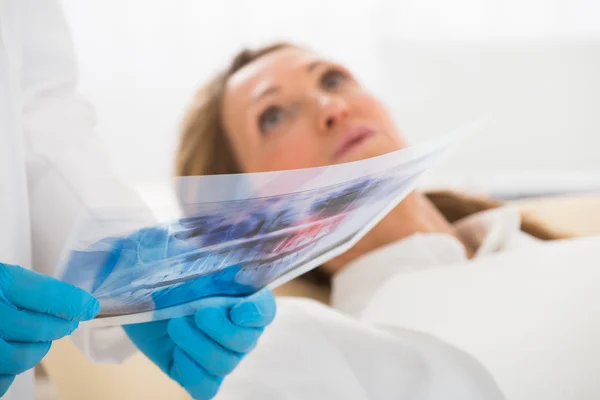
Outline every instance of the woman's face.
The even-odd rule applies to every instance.
[[[407,144],[382,103],[361,86],[347,69],[324,59],[313,53],[295,48],[287,48],[266,55],[251,63],[231,76],[225,89],[223,101],[223,123],[237,160],[244,172],[261,172],[322,166],[359,160],[380,155],[406,147]]]

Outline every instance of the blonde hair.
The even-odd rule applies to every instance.
[[[285,48],[300,47],[289,43],[280,42],[252,50],[246,49],[236,55],[229,67],[210,81],[197,92],[192,103],[187,111],[183,124],[175,164],[175,172],[177,176],[189,176],[237,173],[241,171],[223,128],[221,111],[224,89],[229,78],[243,67],[268,54]],[[449,222],[454,222],[475,213],[499,207],[503,204],[485,197],[477,197],[450,191],[426,192],[427,196]],[[531,217],[524,215],[521,230],[542,240],[560,239],[568,236],[553,231]],[[311,276],[318,281],[327,278],[316,272]]]
[[[219,174],[229,174],[241,172],[223,128],[221,109],[225,87],[229,78],[239,70],[261,57],[270,53],[286,48],[299,47],[286,42],[279,42],[257,49],[245,49],[237,54],[228,68],[212,79],[197,92],[185,116],[175,162],[175,175],[180,176],[212,175]]]

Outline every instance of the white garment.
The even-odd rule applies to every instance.
[[[508,230],[498,236],[499,240],[485,240],[488,245],[501,251],[479,255],[475,260],[446,264],[413,273],[390,273],[359,311],[361,320],[380,326],[400,326],[435,336],[475,357],[492,375],[507,399],[514,400],[542,399],[547,400],[585,400],[600,399],[600,291],[600,237],[585,238],[547,242],[533,242],[528,238]],[[485,215],[491,221],[496,218],[497,223],[490,228],[506,228],[501,211]],[[368,258],[360,261],[365,271],[369,267]],[[393,251],[388,251],[388,259],[393,259],[395,255]],[[381,253],[379,260],[385,264],[385,254]],[[356,269],[356,279],[361,277]]]
[[[259,345],[224,382],[218,399],[369,399],[438,400],[499,399],[503,396],[490,375],[475,359],[433,336],[407,329],[394,321],[394,310],[388,310],[393,317],[376,324],[368,323],[363,311],[391,277],[467,261],[464,246],[452,236],[440,234],[418,234],[372,252],[347,266],[333,281],[332,304],[335,310],[310,300],[283,298],[278,300],[278,314],[274,322],[266,331]],[[481,258],[492,252],[537,241],[519,231],[520,217],[516,210],[506,208],[492,212],[479,214],[455,224],[460,234],[481,249],[476,256]]]
[[[600,381],[596,378],[600,367],[600,263],[600,238],[543,242],[519,231],[520,214],[512,208],[502,208],[471,216],[455,225],[462,237],[478,248],[475,259],[468,260],[462,245],[453,236],[437,234],[418,234],[367,254],[346,267],[333,281],[332,304],[338,311],[308,300],[279,299],[278,316],[272,326],[267,328],[259,345],[224,383],[220,399],[415,399],[480,399],[501,398],[493,382],[508,400],[552,399],[592,400],[600,398]]]
[[[233,373],[225,379],[217,398],[230,400],[329,400],[333,399],[358,400],[497,400],[504,399],[491,376],[471,357],[433,337],[405,329],[382,329],[345,315],[313,300],[289,298],[278,300],[278,313],[274,321],[265,331],[256,349],[247,355]]]
[[[334,277],[332,291],[332,304],[334,308],[355,316],[360,316],[377,291],[391,278],[396,275],[422,271],[426,269],[464,263],[469,261],[463,245],[454,236],[443,234],[416,234],[364,255],[350,264]],[[541,244],[540,241],[520,231],[521,219],[519,211],[509,207],[501,208],[475,214],[460,221],[454,225],[462,239],[477,249],[475,256],[471,263],[476,262],[492,254]]]
[[[80,213],[100,205],[117,204],[141,204],[139,198],[111,177],[109,164],[93,134],[95,119],[92,108],[76,93],[77,79],[74,56],[68,29],[58,2],[54,0],[0,0],[0,262],[31,268],[50,275],[59,258],[68,234]],[[79,342],[88,356],[102,356],[102,361],[118,361],[134,351],[122,330],[91,331],[78,330]],[[32,372],[17,377],[4,399],[33,400]]]

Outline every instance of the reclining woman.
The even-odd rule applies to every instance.
[[[257,350],[245,360],[223,388],[222,396],[235,398],[412,399],[499,399],[503,396],[494,379],[472,356],[431,336],[404,329],[392,320],[385,326],[368,322],[365,311],[380,289],[395,276],[410,271],[461,263],[474,263],[493,254],[524,246],[535,246],[544,240],[561,238],[540,225],[521,217],[517,211],[488,200],[447,192],[425,194],[414,191],[393,210],[351,250],[301,278],[331,285],[331,307],[306,299],[280,298],[278,316]],[[226,70],[200,89],[186,115],[176,161],[176,175],[184,176],[272,171],[323,166],[370,158],[407,147],[407,141],[382,103],[360,84],[347,68],[300,47],[286,43],[278,43],[260,49],[242,51]]]

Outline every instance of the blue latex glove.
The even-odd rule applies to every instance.
[[[75,287],[47,276],[18,267],[0,263],[0,398],[6,393],[17,375],[29,370],[39,363],[49,350],[51,342],[71,334],[77,327],[79,322],[94,318],[100,309],[98,301],[88,293]]]
[[[160,281],[156,282],[149,295],[155,310],[199,299],[205,298],[204,305],[191,316],[124,326],[125,331],[140,350],[169,376],[180,384],[196,399],[210,399],[216,394],[224,377],[232,372],[244,355],[254,348],[264,328],[273,320],[276,306],[273,294],[265,289],[255,293],[256,288],[237,283],[235,278],[242,265],[232,265],[213,274],[196,277],[188,275],[189,280],[172,285]],[[87,274],[92,281],[92,293],[104,285],[106,280],[116,273],[120,279],[111,283],[112,287],[98,295],[99,300],[118,292],[124,302],[135,303],[139,295],[127,288],[143,275],[173,275],[171,271],[192,268],[195,260],[184,255],[195,252],[194,242],[174,235],[168,226],[147,227],[123,238],[107,238],[92,246],[92,250],[72,254],[69,269],[76,275]]]
[[[230,303],[208,305],[198,310],[191,316],[147,323],[124,326],[125,331],[140,350],[169,376],[180,384],[195,400],[210,399],[215,396],[225,376],[232,372],[244,356],[254,348],[264,328],[273,320],[276,308],[273,294],[265,289],[249,297]]]

